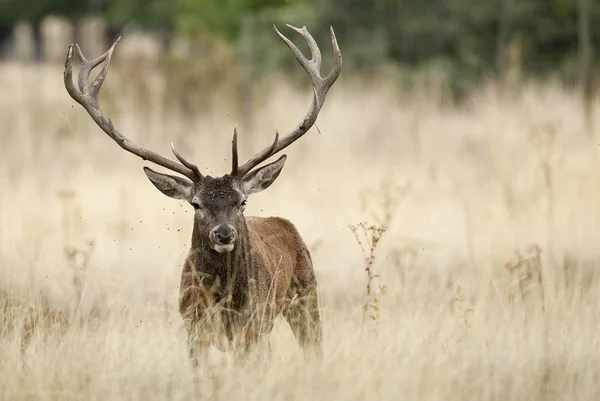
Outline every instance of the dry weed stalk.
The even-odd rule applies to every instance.
[[[22,315],[23,305],[23,301],[17,292],[9,286],[0,286],[0,339],[12,333],[16,322]]]
[[[363,190],[360,195],[361,205],[362,210],[368,214],[379,224],[375,225],[362,222],[357,225],[349,225],[363,253],[367,283],[366,284],[366,302],[363,308],[363,327],[365,323],[367,315],[374,321],[377,326],[382,298],[386,289],[386,285],[380,282],[374,290],[374,281],[380,277],[374,271],[375,255],[380,240],[392,221],[398,206],[405,198],[411,187],[411,183],[401,185],[397,184],[392,180],[387,178],[381,181],[379,188]]]
[[[85,278],[91,257],[92,257],[95,247],[94,241],[89,241],[89,248],[84,249],[73,247],[65,247],[65,258],[71,269],[73,274],[72,277],[72,285],[75,291],[76,297],[76,302],[74,305],[74,310],[72,311],[79,320],[81,319],[81,303],[83,296],[83,291],[85,283]]]
[[[64,335],[71,326],[78,323],[82,326],[81,305],[86,273],[95,248],[95,241],[89,241],[89,247],[83,248],[68,245],[64,245],[64,258],[72,273],[72,279],[71,284],[75,294],[75,301],[68,310],[59,309],[52,307],[47,295],[41,292],[36,303],[28,308],[21,330],[21,352],[24,353],[36,333],[48,334],[53,333]],[[71,232],[71,222],[69,217],[73,217],[74,206],[72,202],[75,197],[75,192],[67,190],[62,190],[57,194],[62,203],[64,208],[62,229],[65,242],[69,240]],[[93,307],[89,314],[90,318],[97,315],[98,309]]]
[[[531,139],[536,150],[539,158],[538,162],[544,176],[544,183],[549,201],[553,201],[553,167],[552,162],[554,158],[554,153],[557,135],[557,126],[554,124],[549,122],[534,128],[531,134]]]
[[[454,288],[454,296],[451,301],[451,305],[455,312],[460,315],[462,326],[462,332],[457,340],[457,341],[461,341],[466,338],[469,331],[472,327],[472,314],[474,313],[474,309],[470,303],[467,299],[466,292],[461,285],[456,285]]]
[[[558,127],[556,123],[548,122],[534,128],[531,137],[534,147],[538,154],[538,163],[544,178],[544,189],[547,202],[546,216],[547,232],[547,239],[546,244],[548,248],[553,249],[554,229],[555,193],[554,182],[554,178],[553,163],[556,159],[556,152],[555,152]]]
[[[28,311],[24,320],[21,332],[21,352],[25,352],[32,338],[35,333],[42,333],[46,334],[55,333],[64,335],[71,326],[75,324],[83,324],[81,312],[81,304],[85,282],[85,275],[92,255],[94,250],[94,243],[91,241],[89,249],[80,249],[73,247],[66,247],[64,251],[66,260],[72,271],[72,285],[76,296],[75,301],[69,310],[58,309],[52,306],[46,294],[40,292],[39,299],[35,305],[29,307]],[[96,315],[98,311],[94,307],[89,315],[91,317]]]
[[[544,299],[545,299],[541,256],[542,250],[539,245],[533,244],[523,253],[515,249],[515,259],[506,263],[505,267],[512,276],[512,280],[509,286],[509,299],[511,307],[515,300],[517,294],[520,295],[520,300],[525,301],[528,295],[534,287],[539,287],[542,301],[542,309],[544,306]]]
[[[470,315],[475,311],[467,300],[465,296],[465,290],[459,284],[455,288],[455,295],[453,299],[452,298],[452,303],[458,311],[460,311],[462,317],[462,321],[466,329],[468,329],[472,327],[471,319]]]
[[[374,268],[376,252],[380,241],[388,227],[377,225],[371,225],[365,222],[361,222],[358,224],[349,226],[355,236],[356,240],[362,251],[364,260],[364,269],[366,273],[366,302],[363,308],[364,312],[363,317],[363,327],[366,320],[367,313],[377,324],[379,317],[381,298],[385,291],[385,284],[379,284],[376,290],[373,292],[374,281],[381,276],[375,273]]]
[[[516,260],[510,261],[504,265],[512,276],[512,282],[509,293],[511,309],[512,307],[517,287],[524,307],[526,321],[536,316],[541,317],[541,322],[537,323],[542,327],[543,331],[542,344],[545,358],[550,354],[550,345],[549,341],[550,335],[549,330],[547,310],[545,306],[546,300],[544,285],[543,267],[541,257],[542,249],[538,244],[532,244],[527,250],[525,254],[515,250]],[[541,308],[541,314],[530,314],[531,301],[536,299],[528,296],[538,286],[539,301]],[[546,360],[543,382],[544,387],[549,385],[549,372],[550,362]],[[534,302],[533,307],[537,306]],[[526,299],[530,301],[525,303]]]

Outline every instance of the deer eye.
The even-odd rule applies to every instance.
[[[240,203],[240,207],[243,209],[245,209],[247,202],[247,200],[245,199]]]

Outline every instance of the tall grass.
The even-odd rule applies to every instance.
[[[0,144],[3,150],[0,160],[0,393],[1,399],[282,399],[416,399],[439,400],[596,399],[600,392],[598,339],[599,288],[600,172],[598,146],[587,141],[577,95],[555,84],[524,84],[516,96],[500,96],[492,85],[479,89],[465,106],[458,109],[440,105],[432,93],[398,94],[387,81],[366,83],[344,76],[331,91],[316,128],[289,150],[287,164],[275,185],[250,199],[246,215],[289,217],[311,247],[322,298],[325,350],[322,361],[305,362],[285,322],[278,322],[272,335],[273,353],[270,363],[238,367],[229,355],[211,351],[209,365],[194,371],[187,362],[185,332],[177,306],[180,267],[190,242],[192,209],[157,192],[140,170],[144,163],[118,149],[65,94],[60,67],[1,65],[0,70]],[[167,155],[170,141],[208,173],[216,176],[228,171],[233,124],[239,124],[242,158],[271,142],[275,129],[283,132],[297,123],[310,103],[310,92],[289,86],[279,78],[262,85],[252,126],[240,124],[237,109],[216,92],[212,107],[188,113],[165,101],[168,87],[161,73],[151,72],[133,81],[117,66],[108,78],[101,99],[116,125],[132,139]],[[365,299],[365,260],[349,225],[362,221],[387,230],[379,239],[367,279],[386,287]],[[22,338],[31,310],[47,318],[21,352]],[[363,330],[364,307],[376,295],[376,330]]]

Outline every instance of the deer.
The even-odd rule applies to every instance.
[[[313,91],[312,102],[308,111],[297,126],[281,138],[277,132],[272,143],[241,164],[238,163],[237,125],[234,129],[232,144],[232,161],[230,173],[217,177],[202,174],[199,168],[181,155],[171,142],[171,149],[177,161],[138,145],[122,134],[100,107],[98,95],[107,75],[113,52],[120,38],[103,54],[91,61],[85,58],[78,44],[69,45],[64,70],[64,84],[69,95],[84,108],[96,124],[124,150],[179,175],[164,174],[144,165],[143,170],[152,184],[166,196],[189,203],[195,209],[190,249],[183,264],[179,289],[179,310],[187,335],[188,357],[196,367],[213,345],[221,351],[232,349],[242,360],[264,340],[270,354],[271,347],[268,339],[276,317],[281,315],[288,323],[298,344],[305,354],[321,356],[323,351],[323,331],[319,308],[318,285],[309,250],[294,224],[285,218],[244,216],[248,197],[270,187],[280,174],[287,158],[285,154],[265,165],[260,165],[305,135],[315,123],[329,90],[339,77],[342,67],[342,57],[333,28],[329,27],[333,51],[333,67],[327,76],[321,76],[321,52],[315,40],[305,26],[301,28],[286,24],[307,42],[311,56],[310,60],[273,24],[275,32],[288,48],[309,77]],[[90,72],[101,64],[100,72],[90,84]],[[73,66],[79,67],[77,88],[73,81]]]

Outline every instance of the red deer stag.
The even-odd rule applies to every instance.
[[[228,345],[237,344],[235,355],[242,356],[255,347],[261,339],[265,339],[269,350],[268,336],[273,326],[274,318],[280,314],[285,316],[298,342],[305,351],[312,351],[319,355],[322,350],[322,329],[317,296],[317,283],[309,251],[299,233],[291,222],[282,218],[243,217],[248,196],[269,188],[279,175],[286,160],[286,154],[270,164],[255,168],[261,163],[287,147],[304,135],[314,124],[329,90],[341,73],[342,58],[333,29],[330,28],[334,59],[332,71],[325,77],[320,76],[321,51],[306,27],[298,28],[287,25],[305,39],[311,52],[311,59],[307,59],[295,45],[274,27],[277,34],[289,48],[311,80],[314,92],[311,107],[298,126],[281,139],[277,133],[273,143],[242,164],[238,164],[237,130],[234,130],[232,145],[232,171],[221,177],[204,176],[197,166],[185,159],[171,143],[172,150],[179,163],[138,145],[119,132],[109,117],[104,114],[98,102],[98,94],[106,77],[117,40],[107,52],[93,60],[86,60],[77,44],[69,46],[64,73],[65,87],[72,98],[82,106],[101,129],[123,149],[139,157],[180,174],[187,178],[160,173],[144,166],[144,172],[157,189],[167,196],[189,202],[195,210],[191,247],[183,267],[180,288],[180,311],[187,331],[190,357],[195,365],[212,344],[219,346],[223,337]],[[73,84],[72,65],[79,66],[78,87]],[[92,83],[88,82],[91,71],[102,63],[101,70]],[[221,329],[218,333],[213,329],[216,321]]]

